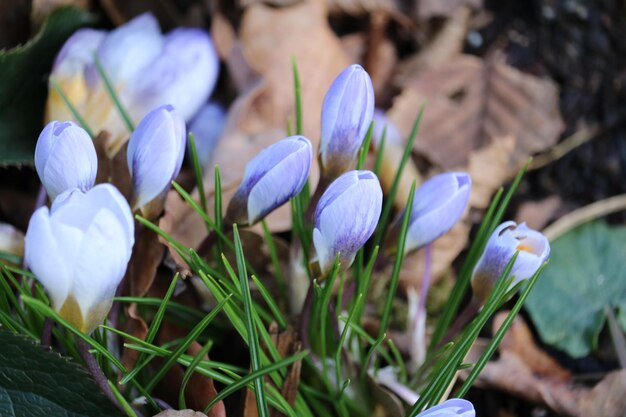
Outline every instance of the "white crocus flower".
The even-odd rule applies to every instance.
[[[61,316],[83,332],[89,333],[104,321],[110,309],[115,292],[125,273],[134,242],[134,223],[128,203],[117,189],[109,184],[101,184],[84,193],[77,189],[67,191],[57,197],[51,208],[41,207],[32,215],[25,239],[25,255],[27,263],[49,294],[53,307]]]

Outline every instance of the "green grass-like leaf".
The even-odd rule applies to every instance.
[[[460,398],[464,397],[488,361],[496,351],[504,336],[512,324],[515,318],[521,309],[546,264],[545,262],[533,276],[523,290],[514,306],[507,316],[504,322],[493,337],[488,346],[474,366],[471,372],[456,395]]]
[[[262,367],[261,362],[259,340],[257,334],[251,297],[243,250],[236,223],[233,225],[234,242],[236,252],[237,266],[239,274],[241,289],[243,297],[243,304],[244,308],[246,329],[249,340],[249,347],[251,367],[253,372],[259,371]],[[268,417],[269,413],[264,385],[262,377],[256,377],[253,381],[257,407],[259,417]]]
[[[104,84],[107,93],[113,102],[117,110],[124,122],[129,132],[133,132],[135,129],[134,123],[132,119],[122,104],[116,91],[97,54],[94,52],[93,56],[96,69]]]
[[[301,85],[298,67],[297,62],[295,56],[292,56],[292,69],[294,81],[295,114],[296,126],[296,134],[301,135],[303,134],[303,113],[302,102]]]
[[[374,236],[374,245],[380,245],[385,231],[390,218],[393,207],[393,203],[398,190],[400,180],[405,166],[408,161],[413,148],[413,144],[416,138],[424,111],[424,106],[422,106],[415,120],[404,150],[402,157],[395,175],[393,183],[384,203],[382,212],[377,229]]]
[[[282,368],[285,368],[292,364],[301,360],[309,354],[308,350],[294,354],[293,356],[292,356],[253,372],[238,380],[229,385],[218,394],[206,407],[203,412],[206,413],[216,404],[235,392],[242,388],[255,383],[255,380],[261,379],[270,373]]]
[[[51,77],[50,82],[51,85],[59,95],[62,99],[64,103],[70,111],[75,119],[79,124],[88,134],[93,140],[96,137],[94,133],[76,108],[55,79]]]
[[[407,202],[406,209],[404,214],[397,246],[397,251],[387,294],[382,313],[379,330],[379,339],[385,332],[386,334],[390,322],[393,300],[395,297],[399,279],[402,263],[404,259],[404,251],[411,213],[411,209],[415,192],[416,184],[414,180],[411,188]]]

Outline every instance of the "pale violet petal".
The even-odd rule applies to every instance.
[[[323,208],[315,213],[315,226],[319,231],[333,259],[339,252],[340,256],[341,267],[344,271],[350,266],[358,249],[363,246],[373,233],[379,220],[382,207],[382,190],[376,176],[368,171],[355,171],[346,173],[330,185],[326,192],[330,197],[320,199]],[[342,179],[346,175],[353,184],[345,188],[339,196],[334,189],[336,184],[341,189],[346,185]]]
[[[135,207],[141,207],[153,200],[167,188],[178,173],[184,156],[184,124],[179,114],[175,112],[171,106],[163,106],[149,113],[139,124],[131,136],[127,151],[127,162],[133,181],[135,196]]]
[[[134,219],[129,204],[118,189],[111,184],[106,183],[97,185],[86,194],[85,208],[96,212],[102,209],[108,209],[113,213],[122,226],[124,231],[124,239],[119,244],[125,243],[127,249],[127,253],[130,254],[134,243]]]
[[[225,128],[226,124],[226,111],[221,105],[215,102],[210,102],[201,108],[191,121],[189,125],[189,131],[193,133],[199,160],[203,167],[208,167],[212,161],[214,152]]]
[[[135,114],[136,118],[140,118],[149,111],[161,105],[172,104],[185,120],[190,120],[208,99],[215,85],[219,69],[219,58],[208,33],[200,29],[180,28],[172,31],[165,36],[163,50],[159,57],[151,64],[149,70],[136,79],[135,83],[131,86],[135,109],[141,114]]]
[[[248,220],[249,224],[254,224],[275,209],[300,192],[307,180],[312,159],[312,148],[309,141],[305,139],[304,141],[298,140],[298,144],[303,144],[275,165],[261,177],[251,190],[248,196]]]
[[[73,283],[70,292],[77,300],[83,315],[96,306],[110,302],[114,296],[115,292],[125,273],[130,256],[123,245],[116,243],[124,241],[126,232],[114,213],[106,209],[101,209],[96,215],[86,233],[79,251],[78,259],[73,272]]]
[[[56,123],[52,130],[52,136],[44,136],[42,140],[52,142],[49,149],[46,144],[47,158],[44,163],[43,172],[41,179],[52,200],[59,194],[69,189],[76,188],[86,191],[93,186],[97,172],[97,156],[92,140],[84,130],[72,122]]]
[[[321,270],[324,271],[329,270],[332,266],[334,262],[334,258],[330,255],[330,251],[327,242],[325,238],[321,233],[319,229],[315,228],[313,231],[313,242],[315,250]]]
[[[71,284],[71,279],[70,272],[66,266],[64,259],[61,255],[60,249],[50,224],[48,207],[40,207],[33,215],[30,220],[27,232],[25,236],[25,260],[28,266],[45,288],[50,296],[53,307],[58,310],[62,305],[68,295]]]
[[[436,406],[430,408],[417,415],[417,417],[475,417],[475,411],[473,405],[469,401],[461,399],[450,399]]]
[[[158,22],[152,14],[144,13],[112,31],[105,37],[98,50],[98,56],[108,75],[117,87],[121,83],[127,86],[135,82],[135,77],[141,77],[145,72],[150,70],[149,66],[161,53],[164,43]]]
[[[325,96],[322,108],[320,153],[323,168],[334,173],[343,172],[350,168],[349,164],[354,160],[372,120],[374,108],[374,95],[371,80],[366,71],[360,65],[351,65],[342,72],[333,83]]]
[[[53,75],[60,76],[71,77],[84,71],[87,66],[93,64],[94,60],[94,54],[102,43],[106,35],[105,31],[86,28],[77,30],[68,40],[67,40],[56,57],[53,66]]]

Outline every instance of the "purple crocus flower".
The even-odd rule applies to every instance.
[[[382,206],[382,190],[376,175],[369,171],[349,171],[339,177],[329,186],[320,199],[314,214],[314,224],[313,241],[322,276],[330,271],[338,253],[342,271],[350,267],[358,250],[363,246],[373,233],[380,217]]]
[[[186,139],[186,130],[183,118],[169,104],[158,108],[149,113],[139,124],[131,136],[127,151],[127,161],[133,184],[134,197],[133,209],[140,209],[156,198],[169,188],[171,182],[178,175],[183,161]]]
[[[507,221],[498,226],[489,239],[482,255],[474,269],[471,281],[474,295],[479,301],[485,302],[514,254],[519,251],[518,256],[509,275],[515,277],[510,287],[511,289],[521,281],[532,277],[542,264],[550,257],[550,247],[548,239],[541,233],[527,227],[525,223],[517,224],[512,221]]]
[[[36,170],[51,200],[55,199],[61,193],[69,189],[76,188],[86,191],[93,187],[97,173],[97,155],[91,138],[81,127],[70,121],[61,122],[53,121],[44,128],[38,139],[35,150],[35,164]]]
[[[476,414],[472,403],[463,399],[450,399],[438,405],[430,408],[417,415],[417,417],[475,417]]]
[[[303,136],[291,136],[276,143],[266,148],[247,164],[242,182],[229,204],[226,215],[227,220],[242,225],[252,225],[264,218],[269,213],[289,200],[300,192],[306,183],[309,174],[312,158],[312,146],[309,140]]]
[[[471,180],[469,174],[462,172],[455,172],[441,174],[434,176],[422,184],[419,189],[415,192],[405,247],[405,253],[415,250],[435,240],[449,231],[458,221],[467,205],[471,189]],[[391,227],[386,240],[388,245],[387,251],[393,253],[396,247],[404,214],[404,210],[399,215]]]
[[[353,167],[359,150],[373,117],[374,105],[374,93],[370,77],[366,71],[359,65],[350,66],[340,73],[330,87],[323,101],[321,117],[321,129],[320,158],[323,174],[330,178],[335,178]]]
[[[119,191],[112,184],[99,184],[85,193],[77,189],[66,191],[55,200],[51,208],[41,207],[31,217],[25,239],[25,257],[29,266],[48,292],[53,308],[63,317],[83,332],[89,333],[104,320],[110,309],[115,292],[125,273],[134,242],[134,224],[130,207]]]

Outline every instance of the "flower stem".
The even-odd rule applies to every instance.
[[[51,318],[47,317],[44,320],[44,321],[42,329],[41,342],[42,345],[47,348],[51,346],[52,332],[53,322]]]
[[[79,338],[76,341],[78,351],[83,359],[88,370],[91,374],[99,388],[100,388],[113,404],[114,404],[119,408],[123,410],[122,406],[119,403],[108,384],[108,380],[101,368],[99,366],[94,356],[89,351],[89,346],[86,342]]]

